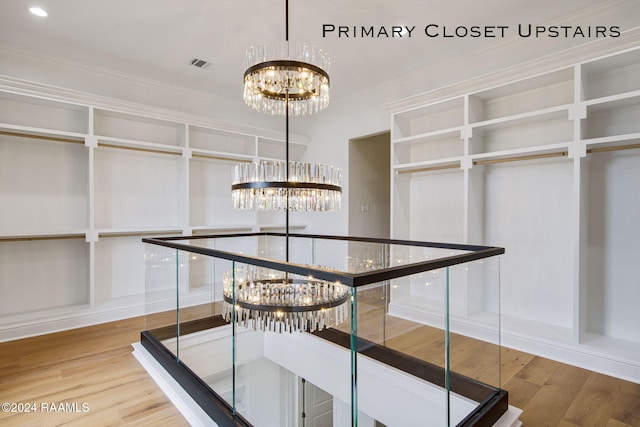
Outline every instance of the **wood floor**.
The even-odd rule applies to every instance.
[[[186,421],[131,354],[132,350],[131,343],[139,341],[140,332],[146,326],[143,317],[126,320],[0,344],[0,402],[10,402],[35,403],[37,412],[16,414],[0,411],[0,426],[89,426],[93,427],[126,425],[139,426],[189,426]],[[71,403],[71,412],[43,412],[56,403]],[[88,411],[83,412],[82,403],[89,404]]]
[[[0,344],[0,402],[35,403],[37,412],[17,414],[0,411],[0,426],[113,426],[117,425],[184,426],[186,422],[131,354],[131,343],[139,340],[139,332],[146,327],[143,317]],[[524,410],[521,419],[526,427],[562,426],[640,427],[640,385],[616,379],[510,349],[502,349],[501,370],[503,388],[509,391],[510,403]],[[434,334],[430,327],[418,326],[406,329],[397,319],[389,330],[404,331],[386,342],[389,346],[410,348],[416,356],[431,357],[424,352],[433,351],[433,345],[425,338]],[[467,348],[458,350],[461,369],[470,369],[479,363],[467,363],[463,361],[477,357],[477,353]],[[67,408],[73,412],[43,412],[61,402],[70,404]],[[495,376],[495,371],[491,373],[476,371],[473,375],[480,378],[484,375]]]

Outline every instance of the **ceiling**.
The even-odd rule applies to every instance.
[[[244,52],[247,47],[260,42],[284,41],[284,0],[3,0],[0,4],[0,44],[87,65],[143,77],[173,85],[208,92],[224,97],[237,97],[241,93]],[[332,99],[351,96],[359,92],[456,57],[476,58],[480,55],[501,55],[507,47],[525,52],[529,55],[542,55],[595,39],[567,37],[517,38],[517,24],[550,25],[620,25],[622,32],[633,27],[640,16],[640,1],[634,0],[427,0],[290,0],[290,41],[307,43],[321,47],[331,55]],[[389,33],[393,25],[415,26],[411,37],[396,38],[338,37],[335,31],[323,37],[323,24],[374,27],[376,33],[382,25]],[[506,37],[442,37],[442,27],[472,26],[510,26]],[[50,12],[48,18],[37,18],[26,10],[35,3]],[[426,37],[424,27],[430,24],[439,24],[440,37]],[[198,69],[189,64],[194,57],[210,62],[209,67]]]

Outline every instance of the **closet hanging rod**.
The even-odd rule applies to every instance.
[[[603,147],[599,147],[588,149],[587,148],[587,153],[589,154],[594,153],[607,152],[623,150],[640,148],[640,143],[636,144],[624,145],[615,146]]]
[[[567,156],[568,153],[565,151],[561,151],[563,152],[558,152],[538,154],[530,155],[509,157],[493,159],[481,160],[474,160],[473,163],[475,165],[482,165],[500,163],[511,162],[516,161],[531,160],[545,158]]]
[[[41,135],[24,133],[16,132],[0,131],[0,135],[12,136],[17,137],[38,139],[43,140],[61,142],[71,143],[78,144],[84,144],[84,139],[72,139],[68,138],[56,137]]]
[[[240,227],[235,228],[218,228],[198,229],[194,229],[192,232],[193,235],[222,234],[223,233],[236,233],[234,232],[243,233],[250,232],[252,229],[252,227]]]
[[[457,169],[461,166],[458,162],[457,164],[453,164],[437,166],[427,167],[423,167],[414,169],[400,170],[396,172],[399,174],[406,174],[422,172],[427,172],[440,170],[453,169]]]
[[[208,159],[225,161],[250,163],[251,161],[252,160],[246,159],[241,159],[229,157],[210,155],[197,153],[193,153],[191,157],[203,158]]]
[[[85,239],[85,234],[78,235],[72,234],[68,235],[55,235],[45,236],[47,235],[39,236],[28,236],[0,237],[0,243],[5,242],[35,241],[54,240],[79,239]]]
[[[123,149],[128,150],[145,152],[152,153],[164,154],[175,155],[182,155],[182,153],[180,152],[166,150],[154,149],[135,147],[125,146],[110,144],[101,143],[99,142],[97,147],[104,148],[108,148]]]
[[[558,152],[518,156],[493,159],[481,160],[474,160],[472,165],[483,165],[518,161],[567,156],[569,152],[565,151]],[[587,154],[634,149],[640,148],[640,143],[636,144],[592,148],[587,150]],[[459,164],[446,165],[403,170],[398,171],[398,174],[408,174],[412,173],[433,171],[459,168]]]
[[[98,234],[99,238],[111,238],[134,237],[154,236],[175,235],[180,235],[182,232],[182,230],[159,230],[157,231],[151,231],[129,232],[99,232]]]

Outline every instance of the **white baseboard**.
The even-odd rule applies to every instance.
[[[494,425],[494,427],[521,427],[522,423],[519,418],[523,411],[520,409],[510,405],[507,411]]]
[[[104,323],[126,319],[164,311],[175,310],[176,302],[169,297],[155,300],[149,303],[145,303],[144,295],[132,295],[111,300],[100,305],[92,307],[88,304],[45,310],[37,312],[22,313],[0,317],[0,342],[4,342],[52,333]],[[180,306],[184,308],[210,302],[204,300],[198,294],[182,296]]]
[[[615,354],[596,353],[589,350],[588,346],[582,344],[562,343],[557,343],[521,336],[509,331],[502,331],[502,346],[511,348],[557,361],[628,381],[640,384],[640,364],[616,358]]]
[[[502,346],[518,350],[625,380],[640,384],[640,361],[634,360],[628,357],[638,345],[629,344],[630,349],[618,344],[619,349],[614,349],[613,339],[611,345],[601,344],[597,346],[584,343],[575,343],[568,340],[563,341],[541,337],[536,337],[503,327],[500,334],[500,342]],[[427,312],[419,309],[401,304],[392,303],[389,307],[389,314],[398,317],[437,328],[441,328],[441,316],[434,316]],[[450,328],[452,332],[457,333],[488,342],[497,343],[494,335],[487,333],[488,329],[482,325],[460,319],[452,319]],[[543,325],[538,324],[537,329],[545,329]],[[555,337],[561,334],[551,334]]]
[[[88,308],[78,308],[70,310],[50,316],[44,315],[35,316],[27,321],[15,322],[10,322],[0,325],[0,342],[9,341],[52,333],[114,321],[145,315],[145,309],[144,305],[133,305],[127,307],[107,309],[102,311],[92,310]]]

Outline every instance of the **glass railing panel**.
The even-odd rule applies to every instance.
[[[211,237],[186,238],[183,240],[176,240],[175,243],[188,244],[195,247],[213,249],[240,254],[244,254],[252,256],[261,256],[260,251],[260,237],[255,235],[243,236],[233,236],[217,235],[219,236]]]
[[[146,330],[149,331],[175,355],[177,353],[178,305],[177,285],[178,253],[176,249],[149,244],[145,244],[145,316]]]
[[[469,253],[470,250],[445,247],[414,246],[367,241],[349,240],[338,240],[317,238],[313,240],[314,265],[320,266],[353,274],[368,272],[390,267],[404,266],[417,263],[421,263]]]
[[[450,328],[451,370],[469,378],[497,388],[501,387],[500,370],[500,323],[499,308],[500,294],[499,271],[499,256],[450,267],[450,315],[449,320]],[[484,393],[478,391],[473,398],[479,403],[490,397],[492,393],[488,387]]]
[[[470,253],[470,250],[462,249],[454,249],[443,245],[443,247],[417,246],[394,244],[389,244],[389,266],[393,267],[398,266],[403,266],[417,263],[444,259]]]
[[[344,240],[336,240],[314,239],[314,265],[334,270],[352,273],[358,273],[372,270],[376,268],[380,268],[384,254],[382,249],[383,245],[379,243]]]
[[[447,425],[446,354],[446,311],[443,305],[446,301],[446,270],[442,269],[434,272],[423,273],[364,286],[357,288],[357,333],[358,337],[357,374],[358,416],[364,420],[372,420],[383,425]],[[409,297],[414,305],[409,308],[393,311],[394,297],[405,303]]]
[[[224,319],[224,282],[232,280],[233,262],[191,252],[180,251],[181,270],[178,283],[179,289],[179,360],[192,371],[229,405],[233,407],[233,331],[228,321]]]
[[[451,425],[458,425],[474,408],[495,396],[500,386],[500,354],[499,287],[499,256],[449,267],[449,365],[451,373],[451,393],[450,402],[467,399],[468,409],[463,405],[451,406]]]

